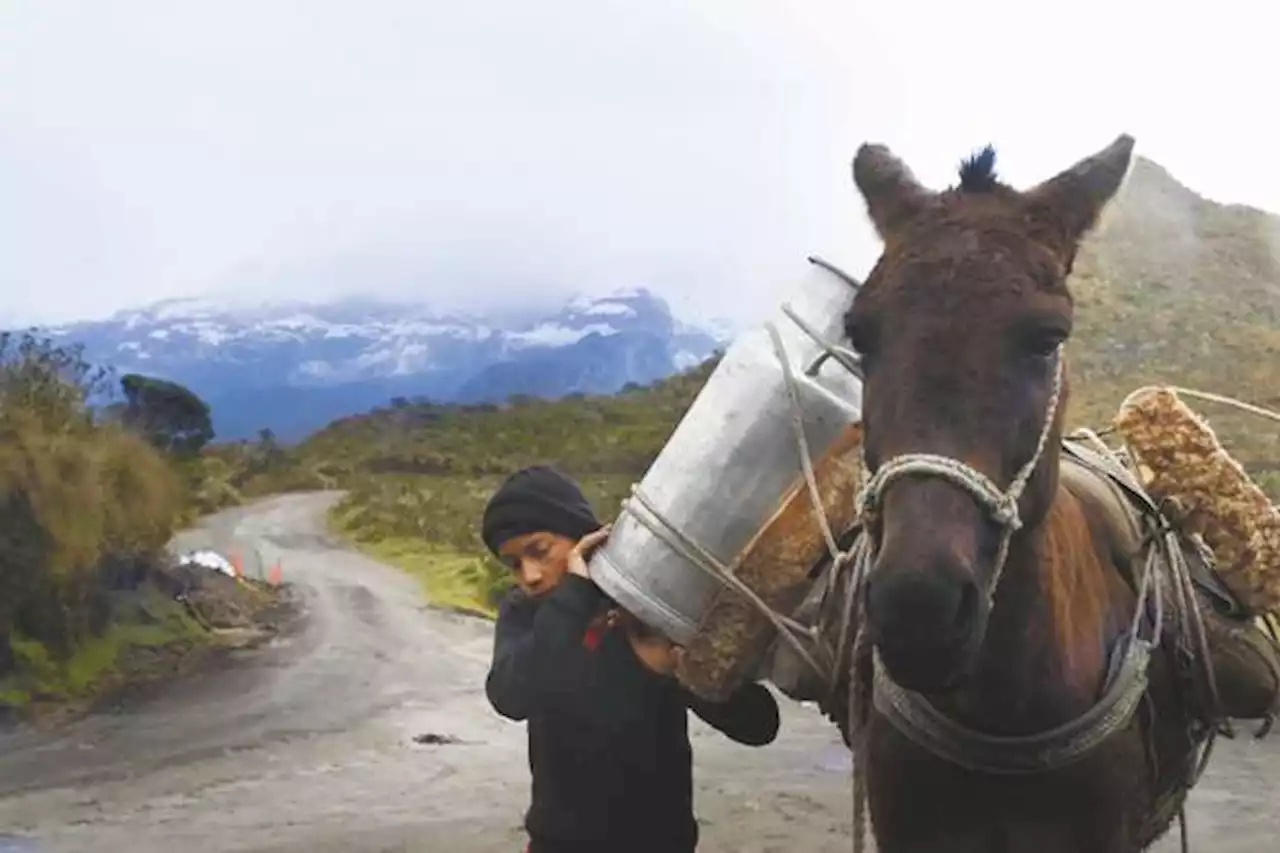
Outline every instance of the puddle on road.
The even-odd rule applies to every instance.
[[[43,849],[36,840],[19,836],[7,835],[0,834],[0,853],[43,853]]]
[[[852,774],[852,756],[848,749],[842,745],[827,748],[821,754],[816,764],[817,769],[833,773]]]

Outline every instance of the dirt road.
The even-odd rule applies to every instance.
[[[22,732],[0,735],[0,853],[71,851],[114,853],[245,851],[436,851],[492,853],[521,850],[520,818],[529,792],[523,727],[503,721],[488,709],[481,687],[492,639],[487,624],[426,609],[412,580],[330,541],[320,518],[332,495],[286,497],[220,515],[187,537],[190,544],[228,535],[258,540],[280,555],[286,578],[301,587],[309,613],[306,630],[249,654],[240,666],[167,689],[161,697],[78,723],[57,734]],[[847,754],[834,730],[813,711],[783,700],[783,731],[775,745],[757,751],[730,743],[693,719],[699,809],[706,853],[847,850],[850,812]],[[1204,853],[1268,850],[1280,829],[1280,735],[1265,742],[1223,742],[1192,801],[1192,849]],[[420,745],[413,738],[429,733],[451,743]],[[1168,838],[1156,849],[1173,852],[1176,839]]]

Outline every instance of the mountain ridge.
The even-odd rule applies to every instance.
[[[423,304],[357,297],[324,302],[277,300],[242,306],[222,304],[210,298],[177,298],[117,312],[104,319],[53,326],[43,331],[57,341],[83,344],[87,359],[117,370],[157,376],[187,385],[211,405],[219,439],[244,439],[267,427],[285,441],[298,439],[342,415],[364,411],[396,397],[428,398],[444,402],[495,402],[517,393],[554,397],[572,393],[609,393],[630,384],[647,384],[701,361],[726,342],[725,330],[677,319],[666,301],[647,288],[625,288],[600,296],[579,295],[546,312],[525,311],[494,317],[475,312],[439,311]]]

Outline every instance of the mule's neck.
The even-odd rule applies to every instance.
[[[1054,727],[1082,714],[1097,700],[1107,674],[1110,650],[1129,623],[1133,597],[1103,547],[1097,544],[1081,502],[1058,478],[1056,453],[1050,474],[1052,497],[1040,520],[1021,529],[1011,541],[1003,576],[995,594],[982,650],[969,682],[942,702],[961,721],[992,734],[1028,734]]]

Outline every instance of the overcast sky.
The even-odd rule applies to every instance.
[[[1021,186],[1040,180],[1127,131],[1136,135],[1139,150],[1209,197],[1280,210],[1280,128],[1272,86],[1280,79],[1275,16],[1258,3],[1175,4],[1094,0],[1064,3],[825,0],[387,0],[233,2],[4,0],[0,13],[0,319],[28,322],[91,316],[168,297],[214,293],[286,298],[353,293],[465,307],[641,285],[654,288],[684,310],[748,320],[772,304],[814,251],[863,273],[877,251],[850,178],[850,155],[863,140],[887,141],[928,183],[947,185],[960,158],[989,140],[998,144],[1002,174]]]

